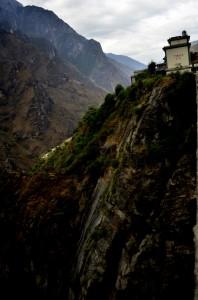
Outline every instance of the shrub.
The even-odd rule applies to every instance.
[[[127,88],[126,91],[128,100],[133,101],[135,101],[137,98],[137,84],[133,84],[132,86]]]
[[[90,107],[86,113],[83,118],[83,122],[87,124],[89,126],[95,125],[94,124],[98,116],[98,109],[94,107]]]
[[[114,105],[115,99],[114,100],[114,95],[112,94],[107,94],[104,101],[106,105]]]
[[[135,76],[136,82],[137,82],[144,79],[149,77],[150,75],[148,72],[148,70],[144,70],[144,71],[140,73]]]
[[[124,88],[122,85],[118,84],[115,88],[115,95],[118,96],[119,96],[120,92],[121,92],[125,89]]]
[[[149,62],[148,69],[148,73],[152,75],[154,75],[156,72],[156,63],[152,61],[151,62],[150,64]]]

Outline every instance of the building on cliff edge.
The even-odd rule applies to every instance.
[[[190,37],[184,29],[181,36],[175,36],[168,39],[169,46],[162,47],[165,53],[164,62],[162,63],[156,64],[156,68],[155,72],[158,74],[167,74],[179,72],[181,73],[188,72],[198,72],[198,52],[193,52],[191,49]],[[133,72],[135,73],[131,76],[131,80],[132,84],[136,81],[136,76],[137,76],[145,71],[146,70],[139,70]]]
[[[166,75],[167,74],[179,71],[179,72],[183,73],[184,72],[194,72],[198,70],[198,52],[194,53],[190,51],[191,45],[190,41],[190,37],[184,29],[181,36],[175,36],[168,39],[168,41],[169,45],[164,47],[163,49],[165,53],[164,64],[161,64],[157,65],[157,69],[163,68],[163,65],[166,72]]]

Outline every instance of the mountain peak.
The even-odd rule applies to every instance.
[[[19,7],[22,7],[22,4],[17,1],[13,0],[1,0],[0,3],[0,7],[3,8],[7,10],[11,10],[15,9]]]
[[[88,39],[82,36],[56,15],[53,11],[47,10],[41,7],[33,6],[25,6],[20,9],[17,9],[20,4],[14,0],[1,0],[2,9],[0,15],[0,19],[1,27],[9,31],[17,31],[22,33],[31,38],[40,38],[49,41],[56,50],[59,57],[64,61],[68,61],[76,67],[80,73],[81,73],[94,83],[97,86],[108,91],[112,91],[117,84],[119,83],[125,86],[130,84],[130,77],[132,73],[130,69],[125,72],[126,67],[122,65],[117,64],[106,56],[102,49],[101,44],[93,39]]]

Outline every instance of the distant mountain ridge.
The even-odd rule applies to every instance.
[[[127,56],[114,54],[112,53],[106,53],[107,57],[108,57],[126,66],[132,70],[134,71],[135,70],[140,70],[146,68],[146,65],[142,63]]]
[[[127,66],[117,61],[116,60],[109,57],[110,58],[108,58],[115,67],[120,69],[128,78],[131,78],[132,73],[133,75],[134,70]]]
[[[198,52],[198,41],[193,41],[191,44],[191,51],[194,52]]]
[[[54,147],[72,134],[82,116],[91,105],[96,106],[101,103],[107,91],[112,91],[118,83],[125,85],[129,84],[132,71],[129,67],[110,58],[105,55],[100,44],[96,41],[87,39],[80,35],[52,12],[36,6],[28,6],[24,7],[18,2],[14,0],[0,0],[0,122],[1,130],[0,143],[0,166],[12,169],[18,167],[25,170],[31,166],[36,157]]]
[[[14,0],[3,0],[4,2],[0,4],[1,9],[0,12],[0,22],[7,26],[9,25],[11,30],[17,30],[25,34],[30,37],[43,38],[49,41],[56,49],[58,54],[63,60],[67,60],[77,67],[80,72],[87,77],[96,85],[108,91],[112,91],[117,84],[120,83],[126,86],[130,83],[130,79],[126,73],[111,61],[108,58],[102,50],[101,44],[92,39],[88,40],[79,34],[69,26],[69,25],[59,18],[51,11],[46,10],[40,7],[32,6],[26,6],[24,7],[20,5]],[[9,8],[13,6],[13,10]]]

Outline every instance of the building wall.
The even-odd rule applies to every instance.
[[[187,38],[183,38],[185,39],[171,41],[170,45],[173,46],[174,45],[183,44],[187,43]]]
[[[185,67],[187,68],[179,69],[179,73],[182,74],[187,72],[191,72],[192,70],[192,68],[190,67]],[[170,69],[167,71],[166,72],[167,75],[170,74],[178,72],[178,70],[174,69]]]
[[[184,66],[182,67],[189,66],[190,63],[189,58],[189,53],[188,46],[184,46],[180,48],[167,49],[166,51],[167,59],[167,63],[168,69],[176,68],[179,67]]]

